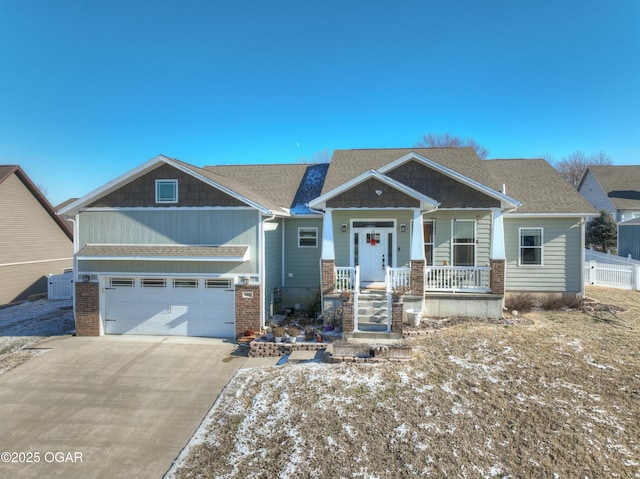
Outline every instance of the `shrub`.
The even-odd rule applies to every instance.
[[[543,309],[548,311],[551,310],[558,310],[562,309],[565,304],[565,302],[562,296],[549,294],[544,297],[540,300],[540,305]]]
[[[518,293],[520,294],[510,295],[505,302],[505,307],[509,310],[516,310],[520,312],[526,312],[531,310],[535,305],[535,300],[533,296],[529,293]]]

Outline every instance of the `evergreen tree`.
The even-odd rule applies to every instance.
[[[587,246],[593,246],[593,248],[599,251],[606,252],[610,249],[615,249],[617,245],[617,224],[610,212],[601,209],[600,214],[601,215],[589,222],[586,233],[586,240]]]

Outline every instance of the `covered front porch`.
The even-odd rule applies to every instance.
[[[351,260],[358,263],[347,266],[337,265],[332,234],[336,230],[331,210],[325,211],[323,233],[322,257],[321,261],[323,306],[324,310],[342,306],[344,336],[366,333],[386,333],[393,336],[401,336],[403,324],[408,322],[413,311],[432,318],[459,316],[488,317],[500,317],[502,313],[505,277],[504,242],[502,224],[502,213],[498,210],[485,212],[490,232],[489,242],[486,246],[487,264],[480,266],[468,266],[450,265],[445,259],[438,265],[432,265],[436,252],[427,261],[425,250],[424,224],[423,211],[415,210],[405,243],[409,245],[408,265],[398,266],[394,263],[384,265],[382,275],[372,282],[370,275],[363,279],[363,260],[373,256],[356,251],[355,259],[352,246]],[[400,251],[403,246],[402,235],[407,227],[403,224],[395,224],[389,231],[388,241],[393,245],[394,251]],[[337,230],[340,234],[345,232],[345,223],[341,223]],[[366,243],[360,248],[374,248]],[[388,253],[389,263],[392,251],[385,249]],[[355,242],[356,249],[359,240],[356,235]],[[365,271],[370,271],[370,267],[365,266]],[[350,242],[354,243],[353,233]]]

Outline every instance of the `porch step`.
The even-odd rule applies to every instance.
[[[343,338],[351,340],[364,340],[368,341],[375,340],[401,340],[403,337],[401,333],[379,332],[365,332],[361,331],[359,332],[343,333]]]
[[[357,313],[358,319],[358,323],[361,328],[367,327],[375,329],[384,326],[386,328],[388,317],[388,310],[386,296],[381,294],[361,294],[358,298],[358,309]]]

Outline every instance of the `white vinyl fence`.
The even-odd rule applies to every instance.
[[[61,274],[48,276],[48,299],[53,300],[72,299],[74,292],[74,276],[73,271]]]
[[[640,266],[631,264],[613,264],[601,263],[594,261],[585,262],[585,284],[631,290],[640,290]]]

